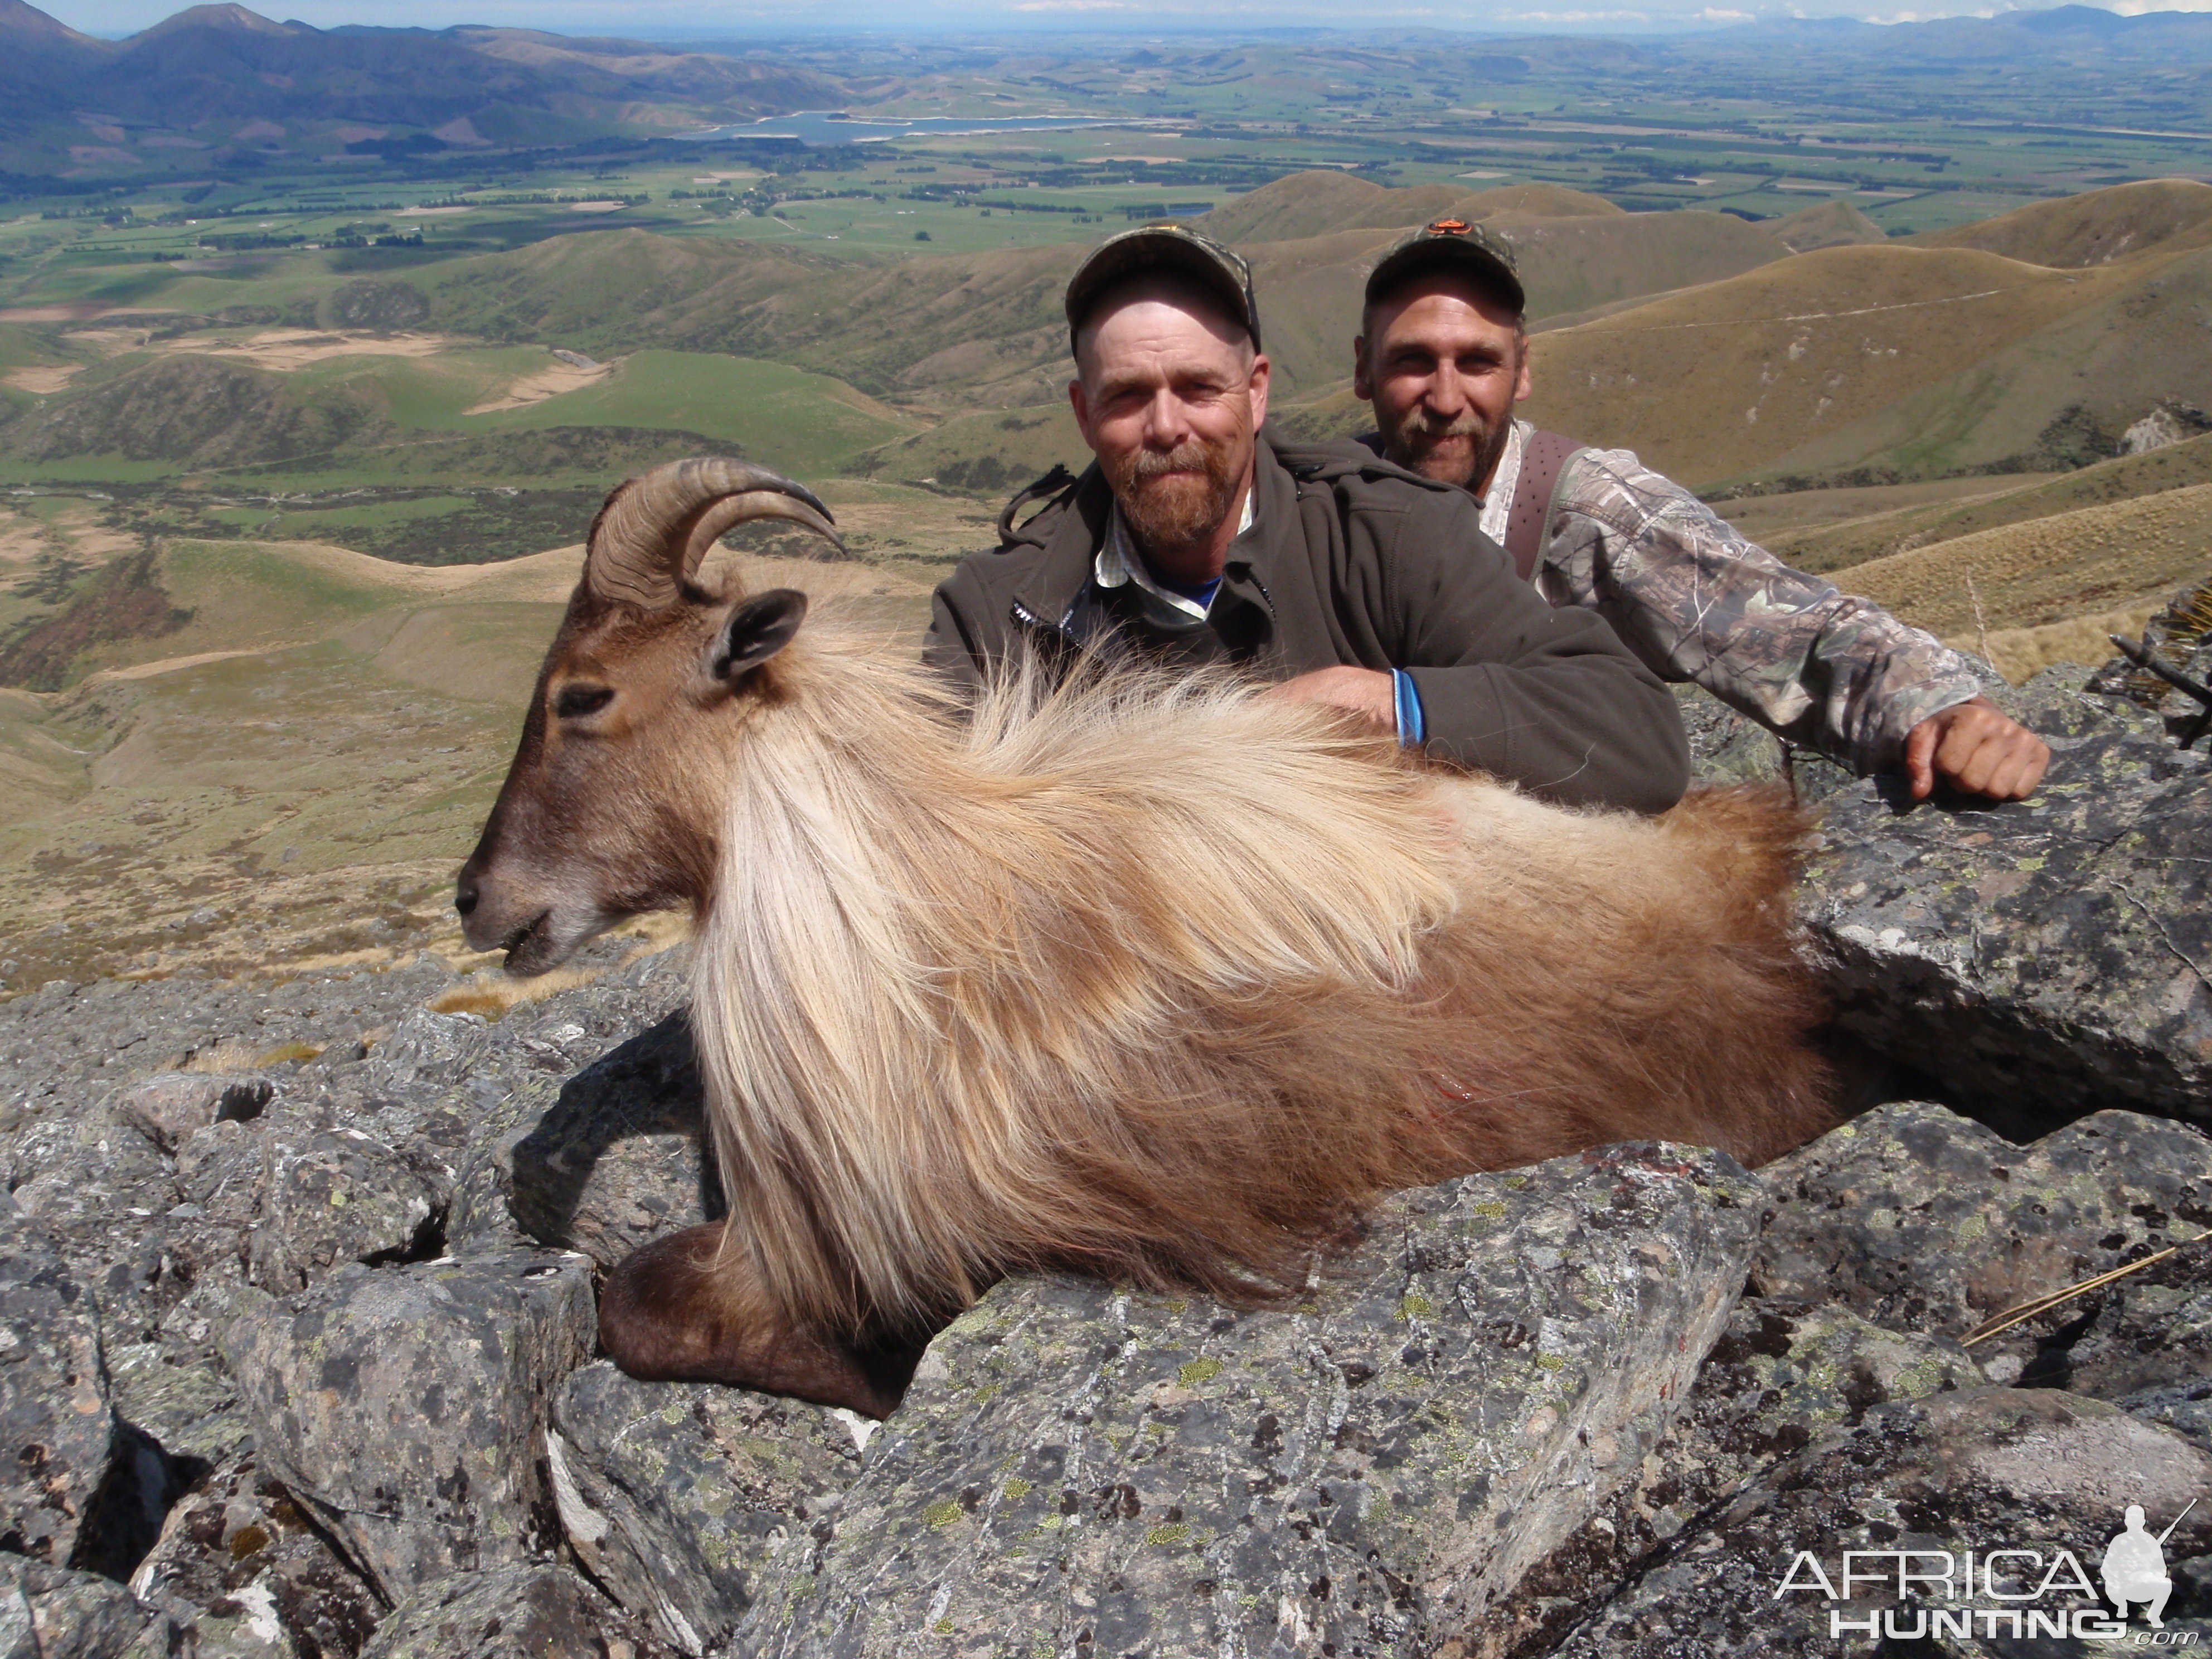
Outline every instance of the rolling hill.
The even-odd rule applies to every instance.
[[[1911,238],[1920,246],[1977,248],[2021,261],[2057,268],[2085,268],[2149,251],[2195,232],[2202,240],[2212,222],[2212,185],[2188,179],[2165,179],[2122,185],[2027,206],[1992,218]]]
[[[346,142],[386,142],[388,126],[436,134],[426,149],[616,131],[654,103],[703,119],[735,119],[844,102],[851,94],[836,81],[798,66],[616,40],[563,39],[512,29],[316,28],[301,21],[276,22],[236,4],[196,5],[121,41],[103,40],[69,29],[20,0],[0,3],[0,139],[22,147],[14,163],[22,171],[58,171],[71,165],[70,143],[97,138],[98,160],[173,167],[178,150],[146,141],[192,133],[197,149],[225,135],[250,149],[311,141],[336,151]]]

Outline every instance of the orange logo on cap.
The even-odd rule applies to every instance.
[[[1441,234],[1465,234],[1471,228],[1468,222],[1455,218],[1441,218],[1430,222],[1426,228],[1427,233]]]

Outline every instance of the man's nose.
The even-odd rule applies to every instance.
[[[1155,395],[1147,410],[1147,440],[1158,447],[1172,447],[1182,441],[1191,429],[1181,399],[1168,389],[1163,388]]]
[[[1435,412],[1446,416],[1456,416],[1468,406],[1468,388],[1454,364],[1446,362],[1439,365],[1426,391],[1425,400]]]

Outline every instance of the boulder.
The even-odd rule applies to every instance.
[[[550,1110],[507,1146],[511,1211],[523,1231],[543,1244],[582,1251],[607,1269],[649,1240],[724,1213],[707,1140],[703,1091],[684,1013],[678,1012],[617,1048],[569,1079]]]
[[[1856,1426],[1837,1429],[1750,1483],[1707,1528],[1686,1534],[1658,1561],[1623,1588],[1555,1650],[1564,1659],[1662,1659],[1690,1653],[1715,1659],[1874,1650],[1875,1637],[1926,1639],[1929,1611],[1982,1608],[2008,1619],[2035,1610],[2048,1618],[2094,1607],[2102,1556],[2130,1504],[2142,1504],[2154,1533],[2181,1516],[2190,1500],[2212,1492],[2212,1457],[2181,1438],[2104,1402],[2055,1391],[1984,1388],[1874,1407]],[[1894,1556],[1863,1557],[1849,1595],[1842,1581],[1844,1551],[1943,1553],[1913,1560],[1914,1568],[1931,1573],[1948,1562],[1953,1578],[1899,1591]],[[2169,1562],[2201,1555],[2212,1542],[2212,1521],[2201,1501],[2166,1546]],[[1961,1554],[1976,1555],[1975,1594],[1966,1595]],[[2084,1651],[2087,1649],[2007,1645],[1992,1650],[2009,1653]],[[1982,1573],[1996,1567],[1998,1597],[1987,1594]],[[2081,1567],[2085,1588],[2058,1559],[2063,1550]],[[2026,1555],[1989,1560],[1990,1551],[2033,1552]],[[1892,1643],[1881,1651],[1924,1651]],[[1837,1595],[1824,1594],[1814,1565]],[[1881,1620],[1872,1637],[1860,1620]]]
[[[128,1589],[107,1578],[0,1552],[0,1659],[118,1659],[130,1650],[131,1659],[142,1659],[142,1651],[132,1645],[155,1625],[155,1611],[139,1601]],[[143,1659],[158,1659],[155,1653],[143,1653]]]
[[[161,1611],[174,1638],[171,1649],[202,1659],[276,1659],[357,1653],[383,1613],[364,1582],[343,1562],[279,1486],[258,1472],[250,1451],[235,1455],[171,1510],[159,1540],[131,1578],[131,1591]]]
[[[1707,1514],[1727,1502],[1749,1477],[1835,1430],[1856,1425],[1873,1407],[1985,1385],[1985,1378],[1957,1342],[1883,1331],[1844,1308],[1745,1298],[1705,1360],[1677,1422],[1644,1462],[1636,1477],[1524,1579],[1506,1607],[1464,1646],[1466,1659],[1547,1651],[1596,1602],[1653,1561]]]
[[[639,1382],[602,1361],[574,1372],[562,1390],[548,1446],[551,1479],[568,1540],[593,1578],[673,1648],[692,1656],[719,1650],[750,1603],[753,1579],[770,1554],[826,1520],[860,1471],[860,1449],[868,1428],[852,1414],[756,1393],[714,1386]]]
[[[187,1136],[219,1121],[246,1121],[260,1115],[273,1095],[273,1085],[264,1077],[240,1078],[202,1073],[175,1072],[158,1073],[120,1091],[109,1108],[118,1119],[141,1132],[158,1151],[173,1154]]]
[[[253,1232],[250,1253],[253,1278],[261,1287],[277,1296],[305,1289],[349,1261],[374,1265],[434,1258],[441,1251],[453,1180],[453,1170],[426,1153],[395,1147],[358,1129],[343,1127],[272,1143],[262,1189],[260,1224]]]
[[[2054,750],[2045,784],[2025,803],[1910,802],[1895,776],[1848,782],[1827,795],[1800,905],[1841,1026],[1885,1054],[1926,1073],[1976,1113],[2026,1135],[2101,1106],[2120,1106],[2212,1124],[2212,753],[2179,750],[2155,716],[2125,701],[2076,691],[2060,670],[2004,699]]]
[[[0,1230],[0,1551],[61,1567],[71,1562],[95,1497],[107,1474],[116,1432],[101,1355],[100,1324],[93,1297],[47,1243],[20,1226]]]
[[[916,1632],[952,1638],[942,1651],[975,1654],[1287,1651],[1413,1655],[1483,1624],[1521,1579],[1634,1472],[1664,1429],[1732,1308],[1754,1242],[1757,1188],[1723,1155],[1646,1143],[1399,1195],[1380,1208],[1364,1244],[1324,1268],[1304,1302],[1253,1314],[1082,1281],[1033,1279],[1001,1284],[932,1344],[903,1405],[871,1441],[865,1472],[823,1527],[791,1534],[771,1558],[738,1640],[747,1653],[866,1655],[906,1652]]]
[[[1935,1104],[1900,1102],[1873,1111],[1764,1168],[1759,1176],[1771,1198],[1753,1279],[1759,1294],[1807,1301],[1833,1300],[1893,1330],[1962,1337],[1987,1316],[2199,1235],[2212,1223],[2212,1138],[2188,1125],[2128,1112],[2101,1111],[2023,1147]],[[2067,1304],[1976,1348],[1976,1356],[1997,1380],[2015,1381],[2051,1334],[2081,1318],[2087,1304]],[[2147,1358],[2142,1367],[2111,1372],[2125,1390],[2145,1385],[2159,1367]],[[2179,1329],[2170,1370],[2187,1371],[2188,1332]]]
[[[312,1289],[243,1315],[224,1334],[224,1352],[252,1424],[261,1466],[343,1544],[388,1601],[435,1577],[523,1559],[551,1504],[539,1477],[549,1401],[560,1380],[590,1355],[597,1327],[587,1261],[575,1254],[510,1253],[374,1269],[351,1265]]]
[[[620,1613],[578,1575],[562,1567],[540,1562],[456,1574],[426,1584],[393,1609],[362,1655],[362,1659],[649,1659],[655,1650]]]

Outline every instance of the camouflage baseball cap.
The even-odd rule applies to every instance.
[[[1443,269],[1464,273],[1486,291],[1504,301],[1516,315],[1525,310],[1525,296],[1511,246],[1503,237],[1465,220],[1437,218],[1395,244],[1374,267],[1365,284],[1364,304],[1370,307],[1414,276]]]
[[[1218,298],[1229,315],[1246,329],[1256,350],[1261,345],[1260,327],[1249,264],[1239,255],[1182,224],[1160,221],[1110,236],[1093,249],[1069,281],[1065,302],[1073,351],[1076,333],[1106,289],[1126,277],[1152,270],[1170,270],[1191,277]]]

